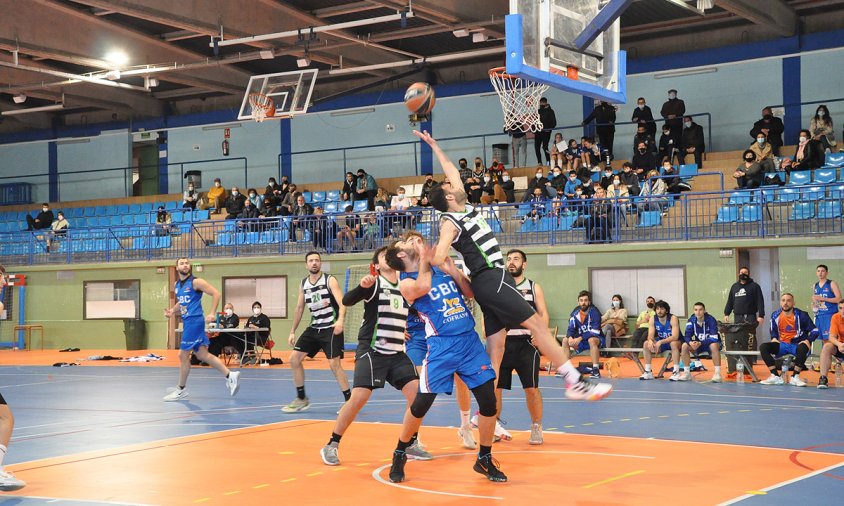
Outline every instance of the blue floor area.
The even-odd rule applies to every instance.
[[[234,398],[229,397],[223,378],[214,370],[194,367],[188,382],[189,400],[169,403],[160,400],[177,381],[177,369],[169,368],[79,366],[67,368],[39,367],[0,367],[0,390],[15,414],[16,427],[5,463],[9,464],[189,435],[278,422],[292,417],[279,410],[295,396],[290,370],[250,368],[242,369],[240,393]],[[818,390],[814,388],[777,387],[752,384],[673,383],[666,381],[615,380],[614,395],[598,403],[566,401],[561,380],[543,375],[540,381],[544,398],[544,429],[562,432],[757,446],[844,453],[844,389]],[[757,504],[793,503],[801,497],[844,497],[844,466],[824,475],[815,476],[747,500]],[[308,411],[291,415],[296,418],[334,420],[343,398],[330,371],[306,371],[306,390],[312,404]],[[358,421],[400,423],[406,402],[398,391],[388,388],[377,391],[360,415]],[[520,387],[504,394],[503,420],[510,431],[529,430],[530,423]],[[426,425],[455,426],[460,422],[454,397],[440,396],[426,419]],[[694,444],[689,442],[689,465],[710,465],[694,461]],[[739,463],[719,462],[711,465],[736,465],[740,471]]]

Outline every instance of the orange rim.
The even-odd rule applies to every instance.
[[[507,79],[517,79],[519,76],[514,76],[506,73],[506,67],[497,67],[489,70],[489,75]]]

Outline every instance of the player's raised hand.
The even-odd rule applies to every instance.
[[[172,308],[168,308],[164,309],[164,316],[169,319],[170,318],[173,316],[174,312]]]
[[[368,288],[372,287],[375,283],[376,279],[375,276],[371,275],[366,275],[361,279],[360,286],[363,288]]]
[[[437,144],[436,140],[425,130],[421,132],[417,130],[413,130],[413,133],[423,141],[429,145],[433,146]]]

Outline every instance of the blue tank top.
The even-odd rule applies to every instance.
[[[187,318],[202,317],[204,316],[201,302],[202,292],[194,289],[193,284],[194,277],[192,275],[183,281],[177,281],[175,284],[175,293],[177,301],[180,305],[181,315],[183,319]]]
[[[669,338],[673,335],[671,322],[672,316],[669,312],[666,316],[665,323],[660,322],[660,319],[656,316],[654,316],[654,322],[656,335],[656,339],[662,339]]]
[[[814,284],[814,295],[818,295],[827,298],[834,298],[835,295],[832,289],[832,280],[827,279],[827,281],[823,287],[820,287],[818,282]],[[837,313],[837,304],[823,301],[816,302],[818,309],[818,315],[831,315]]]
[[[413,302],[412,307],[416,309],[421,325],[411,326],[408,319],[408,331],[413,339],[421,336],[430,337],[435,335],[446,336],[460,336],[474,331],[475,322],[462,295],[453,279],[434,266],[432,276],[432,287],[429,293]],[[418,272],[400,274],[402,279],[409,278],[416,279]]]

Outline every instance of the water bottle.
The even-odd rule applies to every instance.
[[[836,363],[835,380],[835,386],[837,387],[841,387],[842,385],[842,373],[844,368],[844,364],[840,363],[838,363],[837,365]]]
[[[744,384],[745,380],[744,375],[744,364],[742,361],[738,361],[736,365],[736,371],[737,373],[736,380],[738,384]]]

